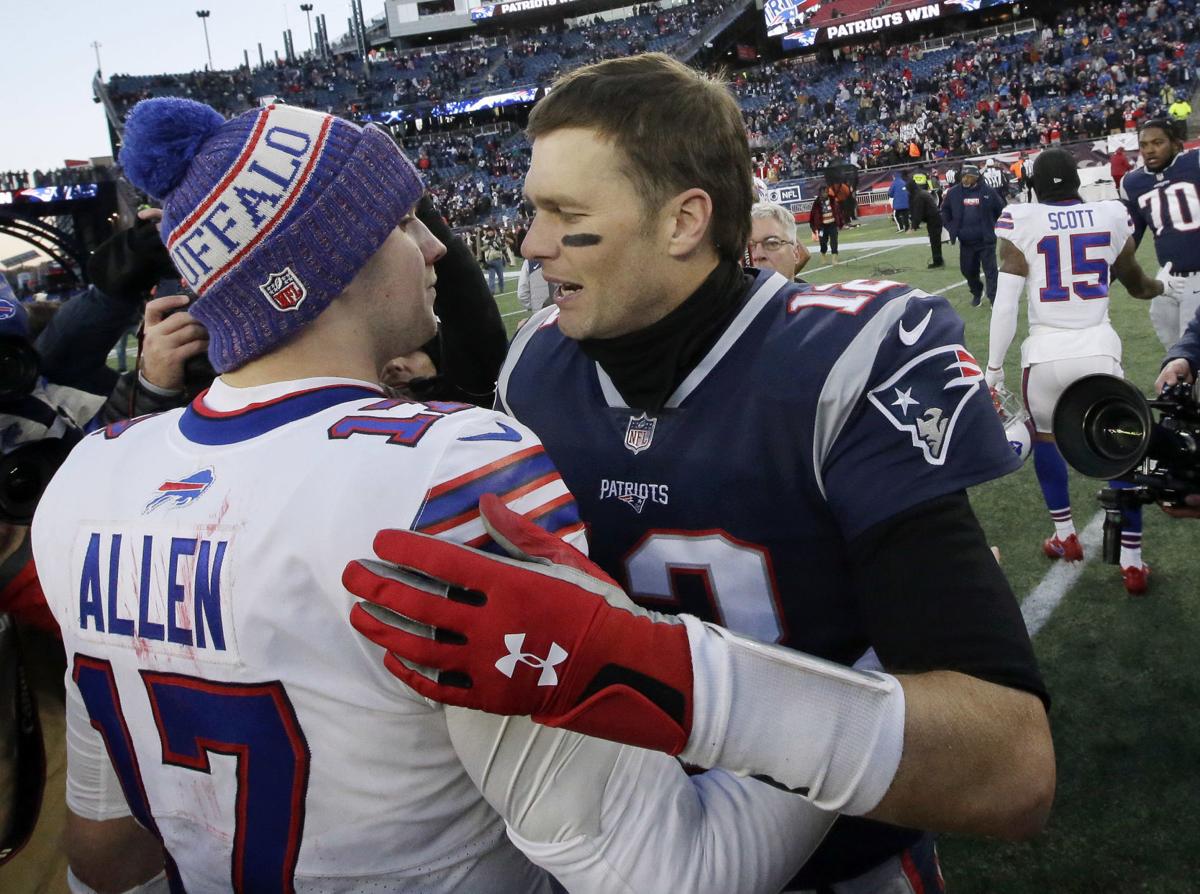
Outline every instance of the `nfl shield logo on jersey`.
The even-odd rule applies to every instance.
[[[297,309],[307,296],[307,290],[303,283],[289,266],[280,272],[271,274],[266,282],[259,286],[260,290],[276,309],[283,311],[291,311]]]
[[[965,405],[983,381],[982,370],[971,354],[962,345],[948,345],[927,351],[907,363],[887,381],[869,393],[869,400],[897,429],[910,435],[913,446],[921,450],[926,461],[932,465],[944,465],[955,425]]]
[[[637,417],[630,417],[625,436],[624,445],[636,455],[651,446],[656,425],[657,419],[644,413]]]

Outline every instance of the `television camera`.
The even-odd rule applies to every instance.
[[[1116,564],[1119,558],[1121,510],[1155,502],[1171,505],[1181,503],[1187,496],[1200,493],[1200,404],[1193,384],[1181,382],[1165,387],[1157,398],[1147,399],[1131,382],[1115,376],[1096,374],[1079,379],[1064,391],[1054,411],[1052,426],[1059,450],[1071,466],[1088,477],[1130,482],[1131,488],[1103,488],[1097,496],[1105,512],[1104,535],[1104,560]]]

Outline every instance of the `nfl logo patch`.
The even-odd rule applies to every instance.
[[[635,455],[647,449],[651,446],[656,425],[657,419],[644,413],[637,417],[630,417],[625,435],[624,444]]]
[[[289,266],[280,272],[271,274],[266,282],[259,286],[260,290],[276,309],[284,312],[296,310],[307,296],[307,290],[303,283]]]

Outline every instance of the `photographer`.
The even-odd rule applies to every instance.
[[[1180,339],[1170,350],[1155,384],[1155,393],[1161,393],[1164,387],[1171,386],[1181,382],[1194,383],[1196,379],[1196,372],[1200,365],[1200,311],[1198,311],[1186,328]],[[1200,494],[1193,494],[1185,498],[1186,507],[1163,507],[1168,514],[1178,518],[1200,518]]]
[[[186,310],[192,298],[186,294],[168,294],[164,293],[146,303],[143,323],[139,331],[139,368],[121,376],[102,410],[103,423],[159,412],[185,404],[210,383],[214,375],[205,356],[208,344],[207,331]]]

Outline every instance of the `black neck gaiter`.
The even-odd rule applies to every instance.
[[[609,339],[585,339],[578,342],[584,353],[603,368],[631,408],[657,411],[712,346],[740,307],[753,278],[732,261],[721,261],[695,292],[665,317],[646,328]]]

